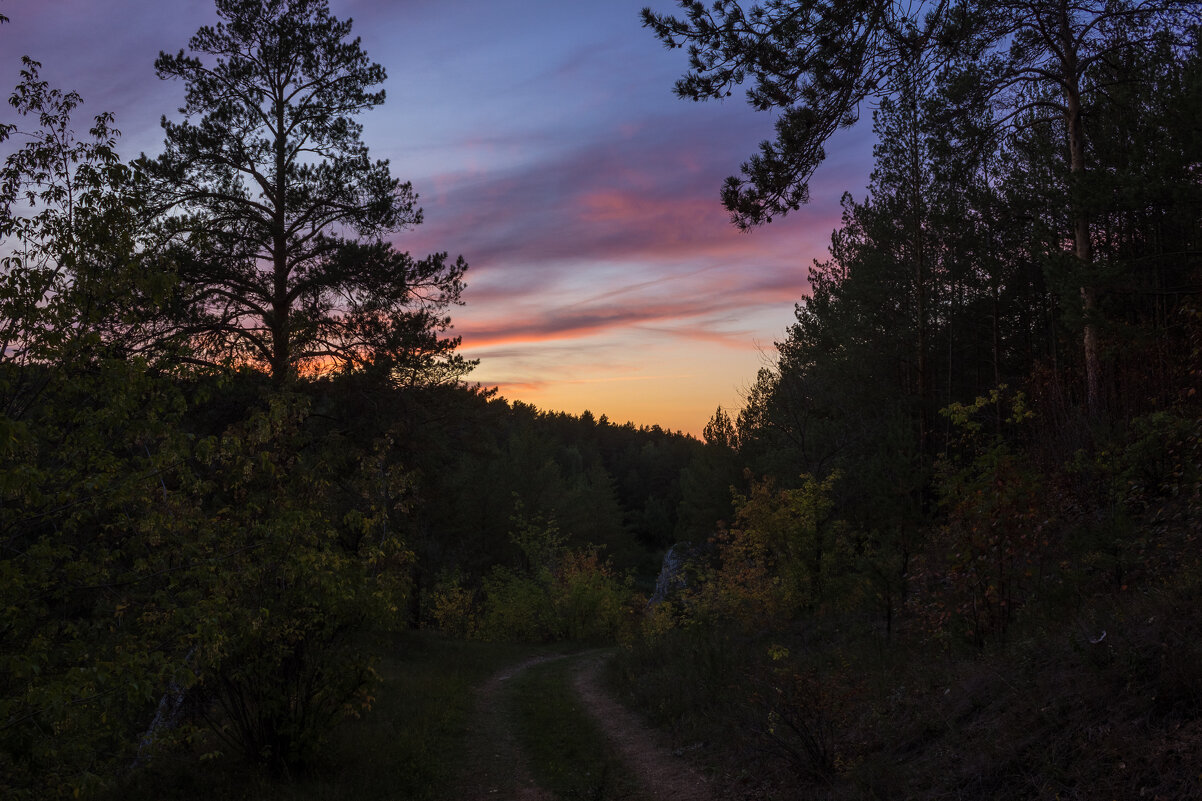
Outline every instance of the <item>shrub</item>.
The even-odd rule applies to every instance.
[[[376,515],[349,514],[338,517],[326,466],[337,462],[304,430],[309,405],[299,397],[273,396],[265,407],[219,437],[200,442],[192,481],[193,509],[181,510],[196,557],[185,574],[192,602],[178,614],[195,649],[193,696],[201,702],[200,716],[209,732],[244,757],[284,774],[315,759],[334,724],[369,708],[376,678],[370,659],[354,645],[351,635],[369,626],[386,629],[397,624],[409,590],[406,567],[412,557],[378,516],[389,512],[384,502]]]
[[[484,581],[480,631],[482,638],[491,640],[544,641],[553,639],[552,605],[549,595],[549,576],[527,576],[498,565]]]
[[[553,521],[527,519],[518,511],[510,541],[518,547],[520,556],[517,567],[496,566],[483,580],[478,608],[473,602],[473,595],[456,580],[441,584],[432,596],[435,604],[433,615],[437,626],[448,633],[485,639],[537,642],[560,640],[591,641],[612,640],[630,627],[642,600],[633,592],[631,579],[620,577],[596,547],[570,549]]]
[[[854,562],[846,524],[830,518],[833,507],[831,491],[840,474],[835,472],[822,481],[802,474],[800,488],[779,489],[771,478],[753,482],[749,496],[735,495],[736,517],[734,527],[718,532],[713,539],[715,563],[698,567],[695,585],[682,593],[679,611],[683,617],[701,621],[736,619],[751,627],[787,626],[801,614],[811,613],[838,599]],[[661,610],[655,613],[651,624],[660,630],[671,622],[672,614]]]
[[[463,585],[461,575],[441,578],[429,594],[426,604],[434,627],[459,638],[469,638],[476,634],[478,627],[475,593]]]
[[[565,639],[577,641],[607,641],[615,639],[627,629],[642,599],[634,596],[631,579],[621,580],[609,563],[601,559],[597,548],[567,551],[561,557],[553,578],[551,589],[551,605],[558,636]]]

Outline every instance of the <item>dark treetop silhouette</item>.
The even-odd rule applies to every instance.
[[[405,377],[445,378],[461,375],[469,365],[451,353],[458,341],[437,336],[450,325],[442,310],[459,302],[465,261],[448,262],[445,252],[418,259],[396,250],[383,238],[422,222],[413,187],[391,176],[387,161],[371,161],[354,116],[383,102],[385,73],[350,36],[351,22],[331,17],[326,0],[217,0],[218,25],[202,27],[188,43],[193,55],[161,53],[155,64],[159,77],[183,79],[186,89],[182,123],[163,120],[167,152],[144,165],[152,180],[159,207],[176,211],[162,226],[163,236],[181,245],[182,308],[189,309],[184,328],[202,360],[264,365],[276,380],[358,364],[379,363]]]

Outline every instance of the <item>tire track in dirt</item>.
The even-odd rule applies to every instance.
[[[583,705],[639,785],[643,796],[652,801],[713,801],[716,797],[712,787],[699,772],[673,753],[663,736],[647,727],[632,713],[612,698],[601,686],[600,675],[608,654],[601,651],[591,651],[581,654],[539,656],[505,667],[476,690],[475,710],[469,729],[462,760],[463,767],[452,798],[464,801],[553,801],[555,796],[535,783],[518,737],[512,708],[506,696],[510,681],[534,666],[566,658],[573,658],[572,685]]]
[[[463,756],[463,769],[453,797],[465,801],[495,801],[499,799],[521,801],[553,801],[553,796],[537,785],[531,776],[525,756],[520,745],[505,695],[506,683],[534,665],[564,658],[563,654],[535,657],[504,668],[477,689],[474,715],[470,726]]]
[[[575,669],[574,688],[597,724],[606,735],[647,796],[655,801],[713,801],[715,796],[712,788],[701,774],[671,751],[663,737],[643,724],[635,715],[612,698],[601,686],[600,674],[607,657],[593,653],[583,655]]]

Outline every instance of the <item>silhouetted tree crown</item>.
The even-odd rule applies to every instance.
[[[356,115],[383,102],[385,73],[350,36],[351,21],[332,18],[326,0],[216,0],[219,24],[202,27],[189,42],[190,53],[160,54],[155,66],[161,79],[183,79],[186,88],[181,123],[163,119],[167,151],[149,166],[162,208],[176,211],[163,226],[166,237],[182,245],[185,327],[203,361],[262,364],[278,381],[298,373],[383,361],[404,371],[418,365],[459,375],[468,365],[450,355],[458,341],[437,336],[450,325],[442,310],[459,302],[465,262],[447,263],[445,252],[417,260],[395,250],[384,238],[422,221],[412,186],[391,176],[388,161],[370,160]]]
[[[689,71],[676,84],[677,95],[694,100],[721,99],[748,82],[747,99],[759,111],[776,111],[775,140],[761,142],[760,150],[741,166],[742,176],[727,178],[721,198],[738,228],[751,228],[798,209],[809,200],[808,181],[825,156],[824,145],[838,129],[856,123],[865,100],[893,98],[950,77],[960,84],[966,106],[989,104],[998,110],[992,124],[1009,128],[1033,116],[1055,112],[1062,127],[1067,159],[1057,178],[1065,189],[1072,257],[1061,270],[1077,280],[1087,407],[1093,415],[1101,414],[1105,393],[1099,328],[1102,314],[1092,243],[1088,202],[1083,193],[1090,168],[1084,106],[1105,88],[1091,77],[1105,64],[1136,55],[1166,31],[1186,32],[1185,15],[1195,4],[1174,0],[1127,1],[1011,0],[990,3],[973,0],[919,4],[889,0],[769,0],[762,2],[680,0],[681,18],[643,10],[643,21],[669,48],[688,47]],[[942,116],[950,131],[965,124],[963,109],[950,104]]]

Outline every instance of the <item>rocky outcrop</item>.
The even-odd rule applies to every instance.
[[[660,572],[656,582],[656,588],[647,605],[651,607],[672,599],[682,591],[695,583],[697,566],[707,558],[710,549],[708,545],[699,546],[683,540],[673,545],[664,556]]]

